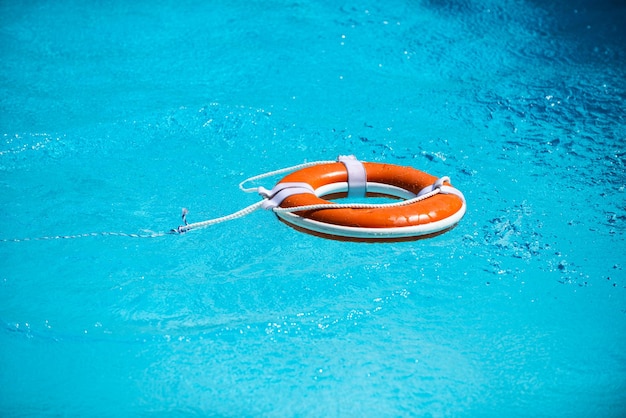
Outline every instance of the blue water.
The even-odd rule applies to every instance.
[[[88,2],[64,0],[0,2],[0,411],[2,416],[275,416],[469,416],[617,417],[626,415],[626,41],[626,7],[622,1],[450,0],[336,2],[332,1]],[[258,201],[258,196],[238,192],[237,184],[252,175],[308,161],[333,159],[340,154],[354,154],[363,160],[412,166],[438,176],[448,175],[467,198],[469,211],[454,230],[435,238],[418,242],[374,245],[330,241],[295,232],[266,212],[184,234],[135,239],[106,233],[155,234],[179,226],[182,206],[192,222],[223,216]],[[105,233],[76,239],[22,240],[90,233]]]

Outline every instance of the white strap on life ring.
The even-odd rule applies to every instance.
[[[349,155],[347,156],[339,156],[337,160],[345,165],[348,175],[348,198],[362,198],[366,196],[367,186],[367,174],[364,165],[353,155]]]
[[[447,194],[452,194],[458,196],[465,203],[465,198],[463,194],[457,189],[451,186],[444,185],[444,182],[450,182],[450,178],[447,176],[443,176],[438,179],[434,184],[426,187],[421,190],[417,195],[418,197],[424,195],[433,191],[439,189],[440,193]]]
[[[258,187],[258,192],[264,199],[261,205],[261,207],[269,210],[278,207],[282,202],[284,200],[290,196],[297,194],[304,194],[302,193],[314,194],[314,189],[309,184],[301,182],[287,182],[283,183],[278,183],[275,187],[270,190],[263,187]]]

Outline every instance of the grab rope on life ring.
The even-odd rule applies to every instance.
[[[187,210],[183,209],[184,224],[171,232],[181,233],[244,216],[261,207],[274,212],[282,222],[297,230],[330,239],[367,242],[415,240],[438,235],[452,229],[465,214],[466,206],[464,195],[451,185],[448,177],[438,178],[410,167],[358,161],[354,156],[340,156],[337,161],[326,161],[304,164],[252,177],[242,182],[239,188],[245,192],[258,192],[264,199],[233,214],[224,217],[191,224],[186,223]],[[401,199],[397,202],[382,204],[350,203],[340,204],[326,199],[349,197],[382,197]],[[294,171],[282,179],[270,190],[263,187],[245,188],[243,184],[290,171]]]

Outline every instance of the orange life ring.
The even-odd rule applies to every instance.
[[[338,204],[323,198],[345,197],[351,189],[350,178],[353,174],[341,156],[339,162],[327,163],[304,168],[287,175],[271,190],[260,193],[270,200],[283,193],[274,203],[274,211],[281,221],[297,230],[326,238],[339,240],[372,242],[381,241],[409,241],[435,236],[452,229],[463,216],[466,210],[465,200],[461,192],[452,187],[447,176],[440,179],[411,167],[380,163],[360,162],[367,179],[362,181],[366,196],[383,196],[404,199],[408,204],[377,205],[373,207],[331,207]],[[322,205],[320,209],[306,209],[306,207]],[[426,195],[424,200],[417,196]],[[293,210],[302,207],[301,211]]]

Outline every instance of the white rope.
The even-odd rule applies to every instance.
[[[270,208],[274,212],[296,212],[327,209],[375,209],[399,207],[409,205],[432,197],[442,192],[441,186],[410,199],[397,202],[381,204],[353,203],[342,204],[332,203],[327,203],[286,208],[276,207]],[[173,233],[184,233],[190,230],[201,228],[239,218],[247,215],[262,207],[269,198],[265,198],[258,202],[232,214],[221,217],[200,222],[180,226],[176,229],[171,231]],[[260,188],[251,188],[247,189],[242,186],[247,182],[294,170],[318,164],[325,164],[329,162],[318,162],[316,163],[309,163],[252,177],[240,183],[240,189],[246,192],[256,191]]]
[[[247,179],[239,184],[239,189],[247,193],[258,192],[260,187],[246,188],[242,187],[246,183],[255,181],[270,177],[288,172],[294,171],[309,167],[318,165],[335,163],[338,161],[317,161],[315,162],[310,162],[269,172],[254,176]]]
[[[201,228],[232,220],[243,217],[251,213],[260,208],[267,199],[265,197],[264,199],[232,214],[209,220],[183,225],[171,231],[173,233],[184,233],[190,230]],[[243,181],[239,185],[239,189],[244,192],[249,193],[259,192],[260,187],[243,187],[247,183],[257,181],[262,179],[297,170],[323,164],[335,163],[337,161],[315,161],[301,164],[268,172],[250,177]],[[183,213],[183,219],[185,219],[186,209]]]
[[[232,220],[243,217],[251,213],[260,208],[267,199],[266,197],[264,199],[232,214],[209,220],[183,225],[171,231],[173,233],[184,233],[190,230],[201,228]],[[337,161],[315,161],[301,164],[268,172],[250,177],[243,181],[239,185],[239,189],[244,192],[249,193],[259,192],[262,187],[243,187],[247,183],[252,182],[282,174],[314,166],[324,164],[334,163]],[[185,211],[182,218],[185,219],[184,216],[186,213]]]
[[[421,201],[440,193],[440,189],[436,189],[432,191],[413,198],[397,202],[381,204],[351,203],[341,204],[331,203],[292,207],[286,208],[278,207],[272,208],[272,211],[277,212],[295,212],[328,209],[342,209],[346,208],[353,209],[375,209],[399,207],[409,205]]]
[[[186,209],[183,210],[183,218],[185,225],[180,226],[167,232],[159,232],[143,234],[139,234],[118,232],[98,232],[69,235],[46,236],[33,238],[16,238],[0,239],[0,242],[22,242],[46,240],[73,239],[101,236],[112,236],[136,238],[153,238],[160,237],[171,234],[181,234],[193,229],[197,229],[202,228],[243,217],[257,210],[268,199],[264,199],[236,212],[228,215],[200,222],[186,224]],[[239,189],[247,193],[258,192],[259,187],[249,188],[245,188],[244,184],[284,173],[322,164],[334,163],[337,161],[316,161],[285,168],[265,173],[248,178],[239,184]]]
[[[171,232],[184,233],[192,229],[197,229],[224,222],[239,218],[247,215],[251,213],[260,208],[263,202],[263,200],[256,203],[238,211],[229,215],[224,216],[217,218],[204,221],[200,222],[193,223],[181,226]]]
[[[36,241],[49,240],[72,239],[84,238],[88,237],[107,236],[127,237],[134,238],[152,238],[161,237],[170,234],[165,232],[158,232],[142,234],[127,233],[121,232],[93,232],[91,233],[86,233],[71,235],[65,235],[47,236],[31,238],[28,237],[24,238],[0,239],[0,242],[21,242]]]

